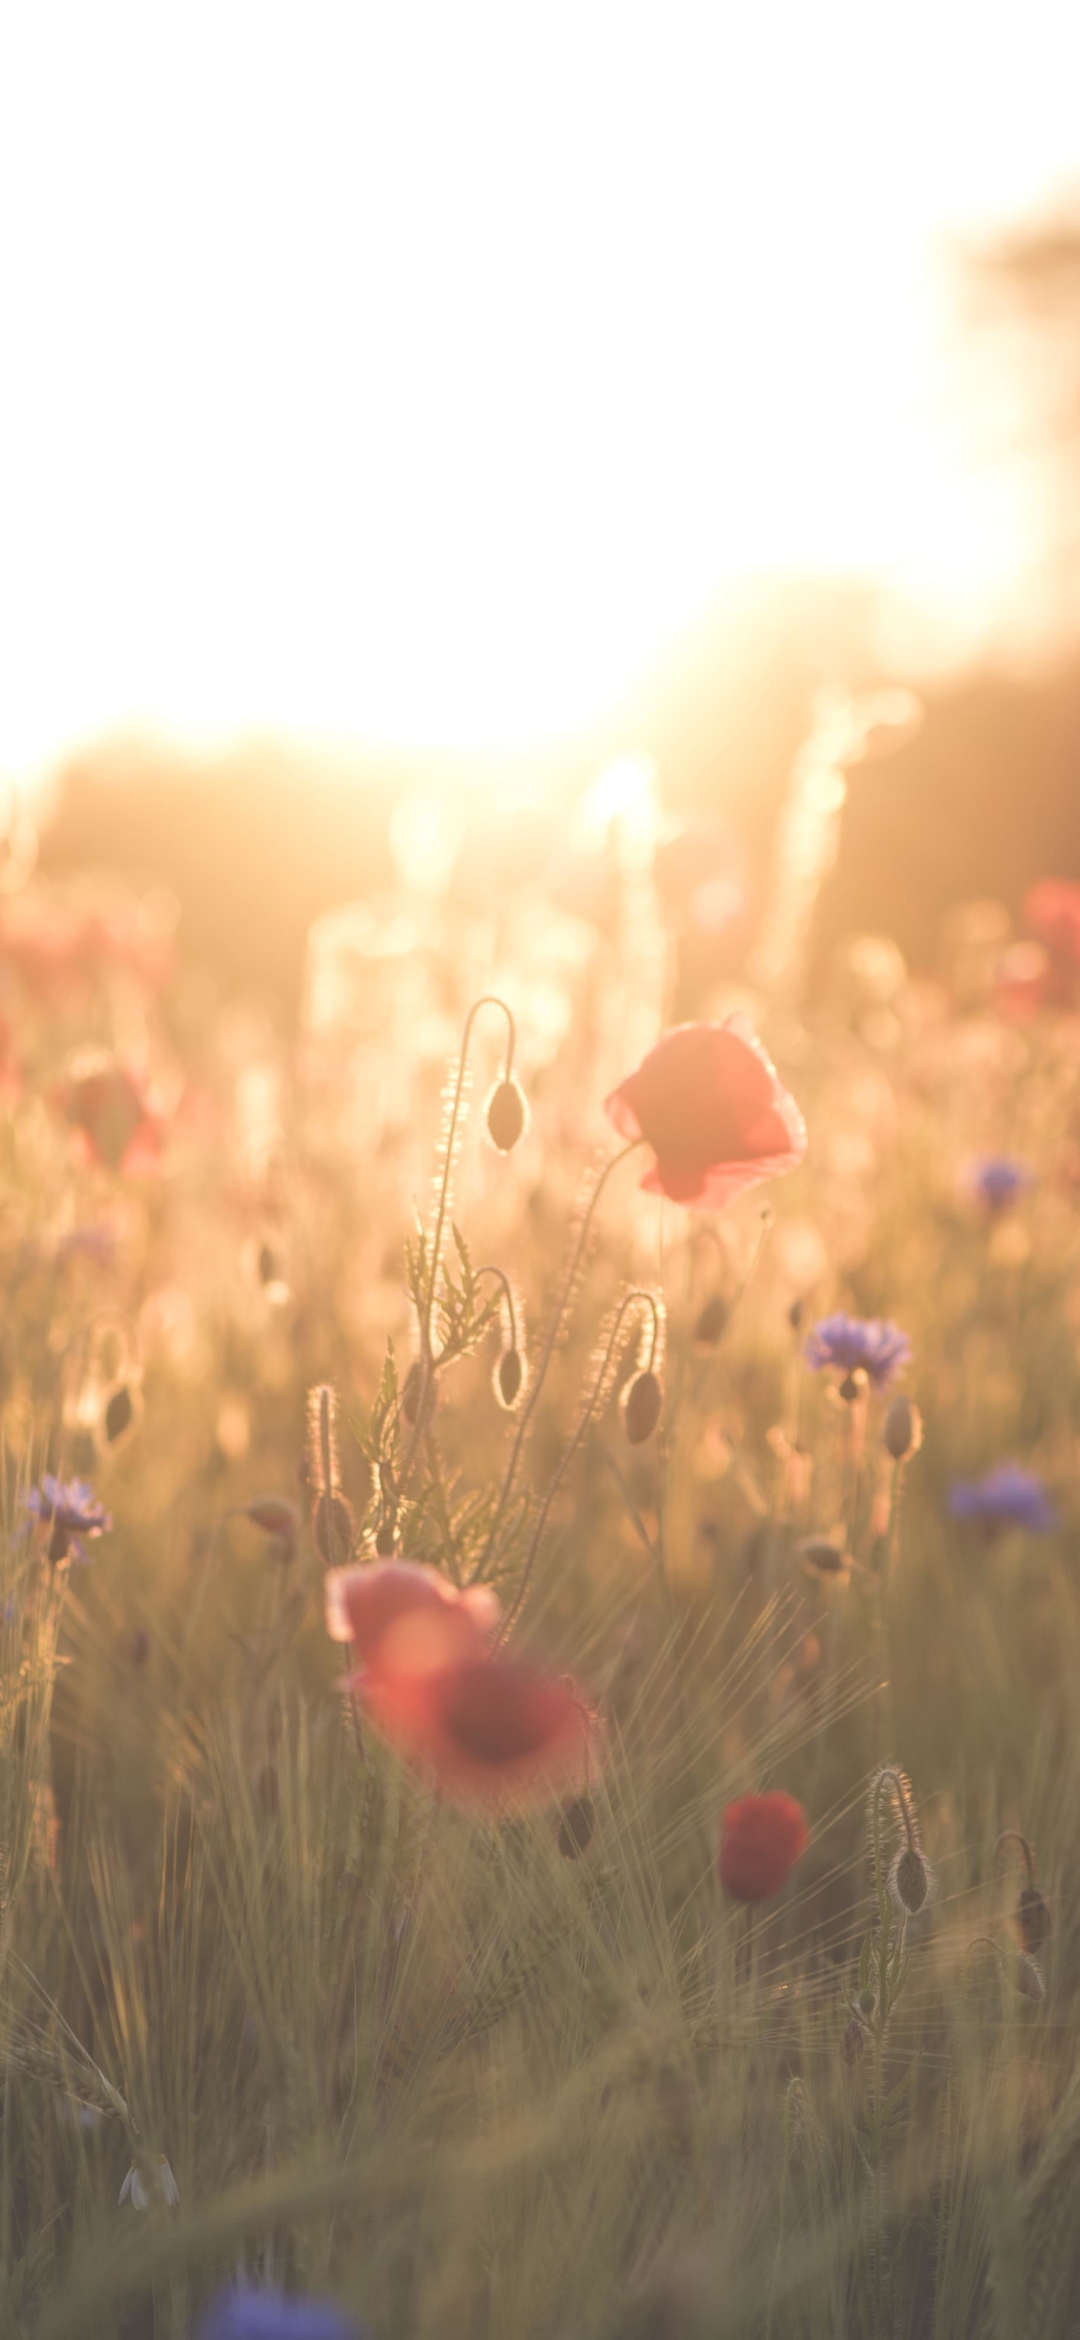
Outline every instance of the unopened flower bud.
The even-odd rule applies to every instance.
[[[861,2058],[865,2052],[867,2041],[866,2029],[857,2016],[853,2016],[845,2027],[840,2039],[840,2052],[844,2062],[853,2067]]]
[[[654,1432],[660,1419],[663,1399],[660,1381],[651,1369],[647,1368],[632,1378],[622,1399],[626,1435],[630,1444],[635,1446],[646,1442]]]
[[[840,1545],[828,1538],[811,1536],[801,1540],[796,1549],[799,1560],[811,1573],[822,1578],[837,1577],[846,1573],[850,1566],[848,1557]]]
[[[701,1347],[715,1347],[720,1340],[725,1330],[729,1312],[727,1304],[719,1294],[714,1294],[706,1301],[699,1314],[693,1330],[693,1341]]]
[[[380,1558],[388,1558],[394,1555],[396,1548],[396,1529],[393,1520],[380,1523],[375,1536],[375,1553]]]
[[[883,1442],[890,1457],[898,1463],[909,1460],[922,1444],[923,1429],[921,1416],[918,1409],[904,1393],[900,1392],[893,1398],[886,1413],[883,1431]]]
[[[524,1368],[521,1354],[514,1346],[501,1353],[496,1363],[494,1378],[495,1393],[501,1405],[509,1411],[513,1408],[521,1393],[524,1377]]]
[[[515,1078],[511,1076],[500,1081],[493,1090],[487,1107],[487,1128],[492,1141],[498,1151],[506,1154],[515,1147],[525,1130],[527,1119],[527,1108],[525,1098]]]
[[[897,1908],[907,1914],[916,1914],[924,1905],[930,1892],[931,1876],[929,1865],[921,1852],[915,1845],[910,1844],[896,1856],[890,1867],[888,1879],[890,1893]]]
[[[136,1415],[136,1399],[128,1384],[122,1383],[114,1389],[107,1402],[102,1419],[102,1426],[105,1443],[109,1448],[119,1443],[134,1423]]]
[[[866,1987],[859,1992],[857,2002],[858,2011],[861,2016],[869,2018],[873,2015],[876,2007],[876,1995],[872,1988]]]
[[[867,1375],[861,1367],[856,1367],[845,1374],[839,1385],[838,1395],[847,1404],[853,1403],[864,1394],[867,1384]]]
[[[1014,1974],[1015,1986],[1019,1994],[1035,2002],[1044,2001],[1046,1994],[1045,1981],[1035,1959],[1025,1952],[1017,1958]]]
[[[569,1801],[563,1806],[557,1838],[558,1849],[565,1859],[579,1859],[589,1846],[595,1831],[596,1814],[592,1798],[586,1794]]]
[[[331,1494],[321,1494],[316,1503],[313,1520],[314,1539],[321,1558],[327,1567],[343,1565],[352,1555],[355,1538],[355,1523],[352,1509],[345,1497],[336,1492]]]
[[[1025,1952],[1033,1956],[1044,1947],[1052,1930],[1052,1915],[1050,1905],[1036,1886],[1028,1885],[1021,1892],[1015,1915]]]

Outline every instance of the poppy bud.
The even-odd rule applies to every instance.
[[[321,1558],[327,1566],[341,1565],[351,1557],[355,1539],[355,1522],[351,1506],[340,1493],[321,1494],[315,1507],[313,1522],[314,1539]]]
[[[849,1559],[841,1547],[831,1539],[820,1537],[809,1537],[802,1540],[796,1548],[798,1559],[810,1572],[822,1578],[837,1577],[847,1572],[850,1566]]]
[[[653,1371],[646,1369],[635,1376],[626,1389],[622,1401],[627,1439],[631,1445],[640,1445],[649,1439],[657,1427],[662,1409],[663,1395],[660,1381]]]
[[[923,1854],[914,1844],[909,1844],[893,1861],[889,1870],[888,1885],[894,1903],[904,1914],[916,1914],[924,1905],[930,1892],[931,1872]]]
[[[288,1540],[295,1539],[299,1518],[296,1507],[282,1498],[267,1496],[240,1507],[236,1515],[244,1517],[268,1535]]]
[[[492,1141],[498,1151],[508,1153],[516,1146],[526,1128],[527,1110],[525,1098],[515,1078],[511,1076],[499,1081],[490,1097],[487,1110],[487,1128]]]
[[[1046,1994],[1045,1981],[1035,1959],[1027,1953],[1021,1953],[1016,1962],[1014,1973],[1015,1986],[1019,1994],[1035,2002],[1044,2001]]]
[[[693,1332],[693,1341],[701,1347],[715,1347],[720,1340],[726,1327],[729,1311],[726,1303],[719,1294],[714,1294],[704,1305],[697,1319]]]
[[[521,1354],[514,1346],[501,1353],[496,1363],[494,1378],[495,1393],[501,1405],[511,1411],[521,1393],[524,1377],[524,1368]]]
[[[864,2027],[857,2016],[853,2016],[845,2027],[840,2040],[840,2052],[843,2059],[849,2066],[854,2066],[861,2058],[865,2052],[867,2041],[867,2035]]]
[[[595,1809],[591,1796],[583,1795],[568,1802],[563,1806],[557,1838],[558,1849],[563,1857],[569,1859],[579,1859],[589,1846],[595,1831]]]
[[[883,1442],[890,1457],[897,1463],[907,1461],[921,1446],[923,1432],[921,1415],[910,1399],[902,1391],[893,1398],[886,1414],[883,1431]]]
[[[380,1558],[389,1558],[394,1555],[396,1547],[396,1532],[394,1523],[391,1519],[380,1524],[375,1537],[375,1553]]]
[[[427,1385],[425,1391],[423,1366],[419,1360],[411,1365],[405,1379],[402,1392],[401,1409],[406,1423],[414,1429],[419,1422],[422,1410],[425,1428],[429,1426],[435,1410],[436,1396],[434,1375],[430,1368],[427,1375]]]
[[[1049,1904],[1036,1886],[1028,1885],[1022,1890],[1015,1915],[1025,1953],[1034,1955],[1045,1946],[1052,1929],[1052,1914]]]
[[[858,1993],[857,2007],[860,2015],[868,2018],[874,2014],[876,2007],[876,1996],[872,1988],[866,1987]]]
[[[103,1418],[103,1430],[106,1443],[111,1446],[119,1442],[133,1423],[135,1416],[135,1402],[131,1391],[126,1384],[122,1384],[112,1392],[105,1408]]]
[[[856,1367],[845,1374],[839,1385],[838,1396],[847,1404],[853,1403],[863,1395],[867,1385],[867,1376],[862,1368]]]

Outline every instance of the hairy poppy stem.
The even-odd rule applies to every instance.
[[[655,1353],[660,1321],[656,1301],[648,1291],[636,1290],[625,1295],[617,1310],[598,1370],[577,1423],[546,1490],[528,1547],[516,1596],[502,1624],[494,1646],[498,1647],[507,1638],[523,1607],[536,1556],[554,1496],[576,1451],[579,1447],[605,1387],[616,1343],[625,1316],[631,1305],[644,1304],[652,1310],[652,1331],[650,1349],[650,1366]]]
[[[399,1491],[407,1482],[426,1426],[428,1394],[436,1365],[432,1352],[431,1327],[455,1157],[457,1134],[465,1091],[469,1047],[474,1021],[485,1006],[496,1006],[507,1020],[507,1037],[504,1080],[511,1077],[516,1046],[516,1023],[508,1004],[497,995],[483,995],[471,1005],[464,1024],[445,1143],[445,1155],[437,1205],[427,1286],[419,1316],[420,1348],[420,1387],[418,1392],[416,1425],[396,1483]]]
[[[496,1265],[486,1263],[475,1271],[477,1278],[484,1275],[495,1277],[501,1285],[506,1307],[511,1347],[516,1349],[518,1345],[517,1321],[511,1284],[504,1271]]]
[[[536,1375],[522,1412],[493,1517],[481,1555],[470,1581],[474,1582],[483,1577],[493,1552],[496,1536],[512,1491],[526,1434],[550,1365],[568,1302],[572,1294],[595,1212],[602,1193],[611,1174],[643,1140],[632,1140],[608,1161],[597,1180],[583,1216],[569,1264],[552,1316]]]

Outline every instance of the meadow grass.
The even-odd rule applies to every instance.
[[[805,1166],[708,1221],[639,1191],[640,1156],[605,1172],[599,1100],[661,1029],[662,951],[635,886],[635,928],[606,938],[530,907],[542,968],[463,907],[397,963],[392,936],[291,1048],[255,1011],[208,1003],[182,980],[154,1001],[110,970],[64,995],[26,995],[27,1067],[6,1108],[0,1983],[0,2329],[24,2340],[188,2335],[205,2296],[233,2274],[339,2300],[380,2340],[837,2340],[1030,2340],[1075,2331],[1080,2293],[1080,1641],[1075,1576],[1080,1309],[1080,1026],[1062,1010],[1017,1030],[993,1005],[896,976],[886,1019],[852,962],[812,1021],[756,1007],[810,1128]],[[324,1564],[357,1553],[432,1562],[454,1584],[491,1580],[518,1647],[585,1684],[603,1728],[590,1841],[560,1845],[561,1802],[477,1816],[438,1796],[352,1705],[322,1619]],[[141,1180],[105,1160],[76,1163],[49,1082],[76,1039],[141,1052],[173,1099],[162,1164]],[[439,1087],[476,978],[512,1002],[531,1131],[502,1158],[453,1066],[441,1157]],[[903,1327],[924,1441],[898,1461],[884,1443],[889,1393],[807,1368],[805,1333],[834,1307]],[[717,1882],[720,1813],[745,1792],[777,1787],[806,1806],[811,1848],[774,1898],[741,1906]],[[45,1468],[88,1475],[115,1518],[86,1568],[51,1562],[24,1502]],[[1052,1531],[982,1530],[949,1513],[949,1486],[1009,1457],[1042,1475],[1060,1514]],[[1023,1157],[1033,1182],[1007,1211],[982,1209],[963,1183],[966,1164],[992,1149]],[[1054,1929],[1030,1957],[1016,1916],[1025,1872],[1010,1830],[1033,1842]],[[889,1895],[907,1795],[933,1888],[913,1910]],[[631,1444],[616,1393],[651,1364],[664,1382],[660,1428]],[[529,1378],[509,1416],[491,1390],[512,1307]],[[472,1039],[484,1084],[505,1069],[497,1014]],[[268,1534],[244,1509],[269,1492],[295,1507],[295,1525]],[[129,2169],[147,2207],[117,2201]]]

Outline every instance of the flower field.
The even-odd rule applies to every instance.
[[[25,874],[0,903],[0,1406],[4,1459],[0,1667],[0,2333],[32,2340],[900,2340],[1066,2340],[1080,2312],[1080,892],[1048,872],[1014,933],[996,904],[957,905],[934,974],[911,975],[886,939],[855,937],[811,1008],[789,979],[677,991],[679,937],[694,914],[692,875],[658,890],[651,844],[615,819],[577,891],[401,888],[316,922],[295,1030],[187,964],[162,897]]]

